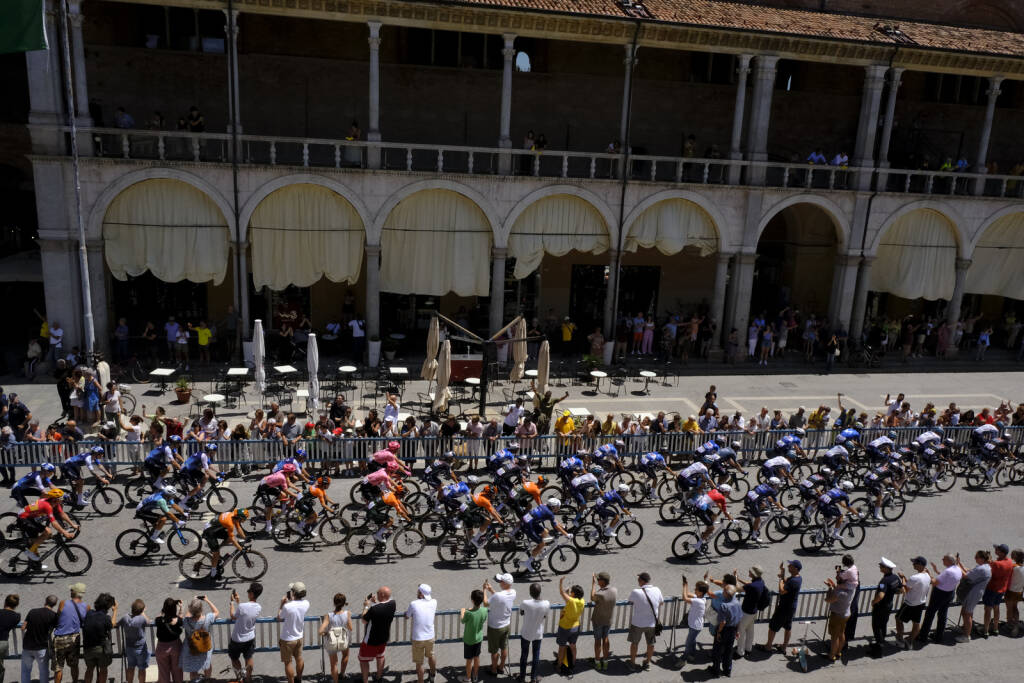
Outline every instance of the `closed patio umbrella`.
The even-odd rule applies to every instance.
[[[517,340],[512,342],[512,350],[514,365],[510,373],[510,379],[514,381],[522,380],[525,372],[525,366],[528,355],[527,343],[525,340],[527,333],[527,328],[525,320],[521,318],[513,328],[513,338]]]
[[[309,397],[307,403],[308,407],[308,411],[311,415],[318,410],[319,402],[320,385],[318,376],[319,362],[318,346],[315,334],[309,334],[307,342],[307,365],[309,380]]]
[[[451,353],[450,340],[445,340],[441,346],[437,362],[435,394],[433,402],[433,409],[436,414],[447,409],[448,401],[450,394],[448,387],[450,379],[451,366],[450,368]]]
[[[262,396],[266,390],[266,375],[264,366],[265,344],[262,322],[259,318],[254,321],[252,349],[254,366],[254,376],[257,392]]]
[[[436,358],[439,350],[439,325],[437,317],[435,316],[431,319],[426,346],[426,357],[421,372],[421,378],[428,381],[433,379],[437,369],[437,362]]]
[[[542,396],[548,389],[548,384],[550,373],[550,348],[548,340],[544,340],[539,350],[536,384],[536,392]]]

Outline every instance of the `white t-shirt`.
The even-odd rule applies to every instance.
[[[632,604],[633,608],[631,618],[631,625],[641,628],[654,628],[656,620],[656,611],[664,601],[660,589],[655,586],[646,585],[642,588],[637,588],[631,591],[628,601]],[[650,609],[653,605],[654,610]]]
[[[239,604],[236,610],[235,622],[232,629],[231,640],[238,642],[247,642],[255,639],[255,631],[256,621],[261,615],[262,608],[260,604],[255,602],[245,602]]]
[[[523,640],[528,641],[542,640],[544,633],[544,620],[550,609],[550,602],[546,600],[539,600],[527,599],[522,602],[520,608],[521,613],[520,634]]]
[[[907,578],[907,592],[904,599],[904,603],[911,606],[923,605],[927,599],[929,589],[931,586],[931,578],[929,574],[925,572],[918,572]]]
[[[1012,572],[1010,583],[1008,590],[1016,593],[1024,592],[1024,566],[1015,566]]]
[[[706,609],[706,599],[699,597],[695,597],[690,600],[690,608],[688,613],[687,624],[690,629],[702,629],[704,625],[704,620]]]
[[[363,321],[359,320],[351,320],[348,324],[351,330],[353,338],[358,338],[365,336],[365,331]]]
[[[437,607],[437,599],[429,598],[420,598],[411,602],[405,613],[406,617],[411,618],[412,628],[411,640],[416,641],[426,641],[435,639],[434,619]]]
[[[126,442],[140,442],[143,428],[141,423],[139,424],[129,424],[129,428],[127,430],[124,438]]]
[[[497,629],[504,628],[510,625],[511,617],[517,592],[513,589],[496,591],[489,599],[488,612],[488,627]]]
[[[58,346],[62,345],[62,341],[64,333],[61,327],[51,327],[49,331],[49,342],[51,346]]]
[[[107,394],[105,400],[105,412],[110,413],[116,413],[120,411],[120,403],[119,403],[121,395],[119,391],[116,390]]]
[[[283,622],[280,630],[280,640],[285,641],[291,641],[300,640],[303,636],[303,621],[310,605],[307,599],[301,600],[293,600],[285,603],[280,610],[280,620]]]
[[[504,420],[504,424],[514,427],[518,425],[519,420],[523,414],[525,409],[521,406],[510,404],[508,407]]]

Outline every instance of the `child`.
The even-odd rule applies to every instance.
[[[475,589],[470,595],[473,605],[471,609],[462,608],[460,612],[460,619],[464,627],[463,637],[466,674],[459,677],[460,683],[470,683],[479,679],[479,659],[485,626],[487,621],[488,609],[482,605],[484,598],[483,590]]]
[[[698,636],[704,625],[704,620],[706,609],[706,597],[708,590],[708,584],[703,581],[698,581],[695,587],[696,593],[690,593],[687,580],[684,574],[682,581],[682,593],[684,600],[689,601],[689,608],[687,620],[688,632],[685,648],[685,656],[686,662],[691,664],[695,663],[695,656]]]

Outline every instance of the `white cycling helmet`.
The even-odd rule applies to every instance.
[[[742,447],[742,443],[738,441],[734,441],[730,443],[730,447],[734,450],[739,451]]]
[[[806,431],[802,428],[797,428],[794,433],[798,436],[802,437],[806,435]]]
[[[724,494],[728,494],[732,492],[732,487],[728,484],[722,484],[717,487],[718,491]]]
[[[629,487],[627,484],[621,483],[616,487],[616,490],[620,493],[626,493],[629,491]]]
[[[833,473],[831,469],[827,467],[822,467],[819,473],[823,476],[829,476]]]
[[[559,508],[561,505],[561,501],[556,498],[552,497],[547,500],[547,505],[552,508]]]
[[[781,485],[782,481],[777,477],[773,477],[775,476],[769,478],[767,483],[773,487]]]
[[[475,485],[479,481],[478,477],[474,475],[470,475],[466,477],[468,484]]]
[[[847,480],[842,480],[839,485],[841,489],[845,491],[850,491],[854,489],[854,485],[851,481]]]

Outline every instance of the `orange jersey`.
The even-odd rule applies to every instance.
[[[541,505],[541,490],[538,484],[531,481],[525,481],[522,488],[533,497],[537,505]]]
[[[490,500],[482,493],[480,494],[471,495],[471,499],[476,506],[483,508],[493,515],[497,515]]]
[[[235,529],[234,513],[229,511],[218,515],[217,520],[218,524],[228,532],[229,537],[234,535]]]
[[[401,504],[400,502],[393,492],[389,491],[385,491],[382,495],[382,501],[388,505],[392,507],[397,509]]]
[[[319,501],[323,506],[327,507],[326,496],[326,492],[322,489],[316,486],[310,486],[307,491],[309,495]]]

